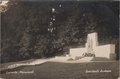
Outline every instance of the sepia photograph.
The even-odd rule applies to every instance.
[[[119,9],[119,5],[120,1],[114,0],[0,0],[0,79],[120,79],[120,61],[119,55],[120,57],[119,50],[119,20],[120,16]]]

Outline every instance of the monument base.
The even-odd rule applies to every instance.
[[[100,57],[107,58],[111,60],[115,60],[116,58],[115,49],[115,45],[113,44],[99,45],[98,40],[97,33],[90,33],[92,34],[88,34],[87,39],[87,44],[86,42],[85,47],[81,48],[72,48],[70,49],[70,53],[71,57],[73,57],[74,58],[79,56],[80,57],[90,57],[91,56],[96,57]]]
[[[110,53],[110,60],[116,60],[116,54],[114,53]]]

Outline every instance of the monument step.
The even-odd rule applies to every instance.
[[[92,57],[85,57],[81,59],[79,60],[81,61],[90,61],[94,58]]]

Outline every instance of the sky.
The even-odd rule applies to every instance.
[[[7,4],[9,0],[2,0],[0,4],[1,5],[6,5]]]

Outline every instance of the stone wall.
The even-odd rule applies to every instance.
[[[116,59],[115,49],[115,45],[113,44],[101,45],[99,46],[98,40],[98,36],[96,32],[94,33],[92,33],[88,34],[87,39],[87,41],[84,48],[71,48],[70,50],[70,54],[72,57],[81,56],[84,54],[82,53],[90,53],[95,54],[95,57],[104,57],[110,59]]]

